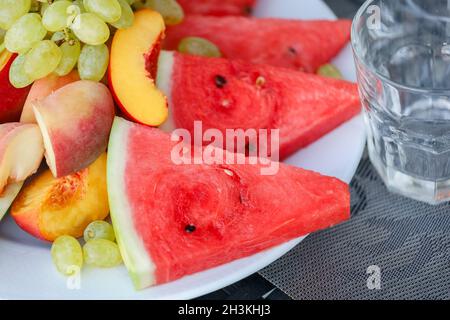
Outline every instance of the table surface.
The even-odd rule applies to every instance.
[[[277,287],[260,275],[257,273],[245,279],[230,286],[200,298],[202,300],[290,300],[291,298]],[[338,17],[351,19],[365,0],[325,0],[325,1]]]

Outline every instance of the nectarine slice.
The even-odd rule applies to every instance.
[[[42,161],[44,152],[43,140],[38,126],[34,124],[7,123],[0,125],[0,195],[5,187],[9,182],[21,182],[37,171]]]
[[[166,120],[168,112],[166,99],[162,92],[157,89],[155,82],[157,61],[161,46],[161,42],[164,37],[165,26],[162,16],[155,11],[144,9],[135,13],[134,23],[130,28],[117,30],[112,41],[109,71],[109,80],[113,95],[117,103],[126,115],[133,120],[147,125],[158,126]]]
[[[115,113],[113,100],[107,87],[103,84],[91,81],[81,80],[69,84],[57,90],[45,99],[33,102],[34,113],[44,139],[45,155],[48,166],[55,177],[60,177],[77,172],[85,168],[95,161],[106,149]]]
[[[57,74],[53,73],[43,78],[39,79],[34,82],[26,99],[20,119],[20,122],[25,123],[36,123],[36,121],[33,110],[33,101],[44,99],[58,89],[70,83],[80,80],[77,70],[74,70],[68,74],[64,76],[58,76]]]
[[[34,236],[44,240],[52,241],[62,235],[70,235],[76,237],[81,237],[85,228],[93,221],[105,219],[109,213],[108,198],[106,184],[106,154],[104,153],[89,167],[79,172],[60,178],[54,178],[51,172],[47,170],[38,176],[22,189],[12,206],[11,211],[12,217],[21,228]]]

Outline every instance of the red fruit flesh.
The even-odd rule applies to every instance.
[[[185,37],[192,36],[201,37],[209,40],[218,46],[224,57],[230,59],[240,59],[248,62],[268,64],[274,66],[285,67],[313,73],[321,66],[334,58],[348,42],[350,38],[351,21],[347,20],[327,21],[305,21],[278,19],[261,19],[241,17],[225,17],[187,16],[181,25],[169,27],[166,32],[165,49],[170,50],[176,50],[180,41]]]
[[[226,129],[280,129],[280,157],[283,159],[297,150],[310,144],[360,112],[360,102],[356,84],[341,80],[332,79],[276,67],[253,65],[238,61],[231,61],[224,59],[190,56],[175,53],[171,81],[171,90],[168,94],[175,126],[187,129],[194,134],[194,121],[202,121],[203,130],[219,128],[224,134]],[[218,75],[226,79],[226,85],[218,87],[215,80]]]
[[[308,233],[335,225],[349,218],[350,200],[348,186],[339,180],[297,168],[281,164],[278,173],[269,177],[261,175],[261,165],[189,165],[177,165],[172,161],[171,153],[177,142],[171,141],[171,137],[160,130],[116,119],[113,130],[108,163],[110,170],[108,178],[112,215],[122,252],[129,270],[137,276],[136,282],[139,287],[167,282],[244,257],[248,256]],[[131,238],[138,239],[139,246],[127,246]],[[123,210],[113,204],[118,200],[127,204]],[[136,264],[133,253],[138,251],[142,264]],[[151,266],[147,270],[145,257],[147,253]],[[125,225],[130,226],[127,233]],[[125,222],[121,226],[118,221]]]
[[[183,8],[186,14],[192,14],[215,15],[219,16],[228,15],[246,15],[250,14],[254,5],[256,1],[254,0],[178,0],[178,2]]]

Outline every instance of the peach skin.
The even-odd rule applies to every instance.
[[[87,167],[92,163],[106,150],[110,132],[115,113],[113,100],[107,87],[103,84],[91,81],[81,80],[69,84],[59,89],[44,99],[33,102],[34,113],[44,139],[45,155],[48,166],[55,177],[62,177],[79,171]]]

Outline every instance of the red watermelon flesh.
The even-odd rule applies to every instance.
[[[240,61],[234,61],[218,58],[208,58],[163,51],[160,56],[158,69],[157,85],[168,97],[170,112],[174,127],[188,129],[192,134],[194,130],[194,121],[202,121],[203,129],[220,129],[224,134],[226,129],[280,129],[280,159],[285,158],[297,150],[310,144],[360,112],[360,102],[356,84],[341,80],[327,78],[283,68],[276,68],[271,66],[255,65]],[[218,76],[226,80],[226,84],[218,87],[216,81]],[[242,152],[246,150],[228,150]]]
[[[325,21],[308,21],[277,19],[264,19],[241,17],[216,17],[195,15],[186,17],[183,23],[168,28],[164,45],[166,50],[176,50],[181,39],[190,36],[202,37],[211,41],[218,46],[225,58],[232,59],[239,59],[249,62],[266,64],[314,73],[319,67],[333,59],[350,40],[351,21],[347,20]]]
[[[217,15],[215,16],[232,15],[246,15],[250,14],[254,5],[256,1],[254,0],[178,0],[178,2],[183,8],[186,14]]]
[[[281,164],[277,175],[261,176],[261,165],[240,164],[236,165],[174,164],[170,154],[177,143],[171,140],[171,136],[158,129],[144,126],[116,118],[112,131],[108,155],[108,189],[112,219],[124,261],[137,288],[164,283],[253,254],[314,231],[335,225],[349,218],[350,199],[348,186],[339,180],[297,168]]]

